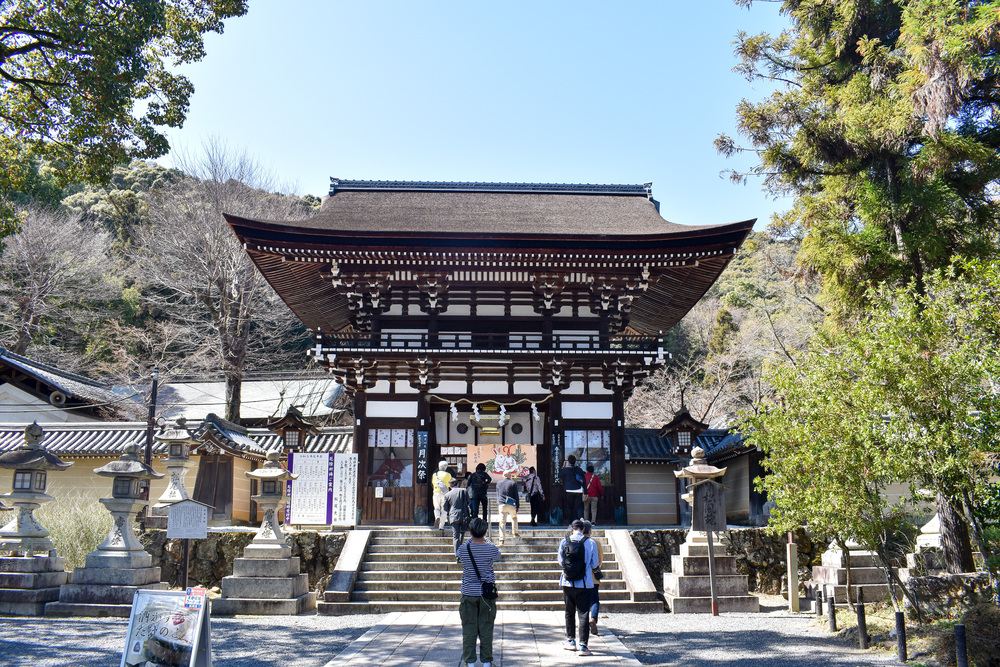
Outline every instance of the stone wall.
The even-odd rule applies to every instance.
[[[222,578],[232,574],[234,559],[242,556],[244,548],[252,541],[254,534],[253,530],[243,531],[209,532],[205,540],[191,540],[189,563],[189,584],[195,584],[209,588],[220,587]],[[320,591],[324,590],[346,539],[346,533],[321,533],[302,531],[286,533],[286,542],[292,549],[292,556],[301,558],[301,571],[309,575],[310,590]],[[153,565],[161,567],[161,580],[169,582],[172,587],[180,587],[183,574],[183,540],[167,539],[165,530],[149,530],[138,536],[146,551],[153,555]]]
[[[718,536],[725,554],[737,556],[737,568],[740,573],[748,576],[749,591],[770,594],[780,594],[785,589],[787,536],[772,535],[762,528],[727,530]],[[640,530],[630,531],[633,541],[657,589],[662,591],[662,573],[671,571],[671,556],[679,554],[680,545],[684,542],[686,531],[678,529]],[[810,580],[812,566],[820,564],[825,545],[814,540],[801,528],[796,533],[800,582]]]
[[[935,618],[957,617],[980,603],[991,602],[993,595],[989,574],[984,572],[960,574],[944,574],[910,578],[906,580],[905,585],[917,600],[923,613]],[[910,602],[907,597],[904,603],[909,608]]]

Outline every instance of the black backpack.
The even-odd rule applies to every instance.
[[[582,540],[576,541],[567,538],[563,547],[562,553],[563,571],[565,578],[568,582],[573,582],[585,579],[586,569],[586,552],[585,543],[588,538],[584,536]]]

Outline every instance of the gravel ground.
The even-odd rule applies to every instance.
[[[758,596],[761,601],[761,613],[725,613],[715,617],[708,615],[689,615],[611,614],[601,620],[644,665],[683,666],[724,664],[728,667],[818,667],[830,665],[855,667],[898,664],[894,655],[858,650],[857,646],[826,632],[825,622],[818,624],[803,600],[803,613],[796,615],[787,611],[787,602],[781,596]]]
[[[817,667],[829,665],[853,667],[896,664],[892,654],[859,651],[855,645],[831,635],[807,612],[797,615],[788,613],[782,597],[761,596],[761,614],[729,613],[720,615],[612,614],[601,618],[601,624],[614,632],[643,665],[685,666],[725,664],[729,667]],[[323,667],[350,643],[380,621],[382,615],[334,616],[304,616],[212,618],[213,662],[221,667]],[[7,667],[119,667],[128,619],[2,617],[0,621],[0,665]]]
[[[212,618],[212,662],[223,667],[286,667],[293,664],[297,667],[322,667],[381,619],[382,615],[330,616],[305,616]],[[120,666],[128,619],[2,617],[0,621],[0,665],[7,667],[115,667]]]

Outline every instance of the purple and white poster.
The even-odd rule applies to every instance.
[[[334,482],[334,455],[329,453],[293,453],[289,453],[288,470],[298,475],[298,479],[288,482],[289,508],[285,523],[299,525],[331,525],[332,493]]]

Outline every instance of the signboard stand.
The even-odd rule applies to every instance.
[[[172,504],[168,509],[167,530],[167,537],[171,539],[183,539],[184,564],[183,569],[183,588],[188,589],[190,539],[206,539],[207,533],[208,509],[213,509],[212,507],[192,499],[186,499]]]
[[[140,589],[135,592],[126,637],[126,642],[120,667],[152,667],[158,665],[172,667],[212,667],[211,642],[211,626],[207,594],[205,588],[188,588],[186,592]]]

